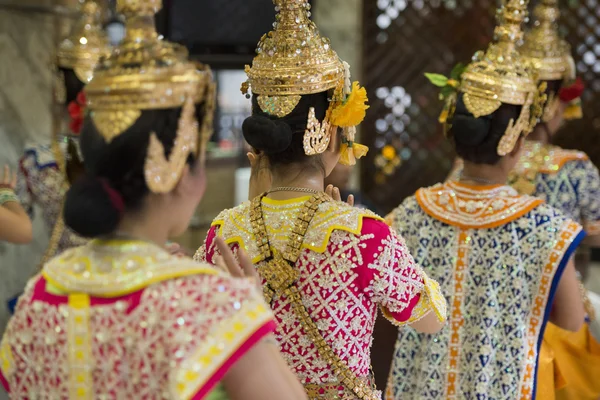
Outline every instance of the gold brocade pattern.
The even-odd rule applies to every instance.
[[[363,218],[370,218],[384,221],[380,217],[368,210],[358,209],[346,206],[338,202],[330,202],[321,205],[311,224],[311,228],[306,234],[302,247],[320,253],[324,252],[334,230],[340,230],[355,234],[360,234]],[[240,243],[254,262],[259,262],[261,252],[259,248],[250,223],[248,219],[250,202],[230,210],[226,210],[217,216],[212,225],[220,227],[220,234],[226,239],[227,243]],[[272,248],[285,249],[289,233],[293,229],[292,222],[301,201],[305,201],[309,197],[302,197],[289,202],[274,202],[267,198],[263,199],[263,210]]]
[[[205,271],[194,275],[157,281],[139,291],[104,303],[82,294],[71,294],[66,301],[55,304],[37,296],[39,276],[30,281],[3,338],[0,350],[0,364],[13,398],[128,399],[136,398],[153,400],[172,399],[179,400],[188,399],[215,383],[214,376],[222,367],[226,371],[231,365],[230,358],[251,339],[254,344],[274,328],[262,329],[274,319],[251,281],[233,278],[208,265],[199,265]],[[137,257],[143,257],[146,249],[140,247]],[[89,260],[101,261],[102,257],[90,255]],[[88,251],[97,252],[98,248],[88,247]],[[103,264],[90,269],[96,272]],[[157,267],[146,271],[162,269]]]

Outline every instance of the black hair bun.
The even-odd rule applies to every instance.
[[[484,117],[476,118],[472,115],[455,114],[452,120],[453,137],[456,143],[460,145],[471,146],[477,146],[483,143],[488,136],[491,126],[491,119]]]
[[[79,235],[86,238],[93,238],[113,233],[116,230],[121,218],[121,210],[116,209],[114,204],[102,181],[97,178],[92,178],[85,176],[76,181],[70,188],[66,195],[65,203],[63,212],[64,216],[64,222],[68,227]]]
[[[293,131],[288,124],[280,120],[272,120],[263,116],[254,115],[245,119],[242,126],[243,135],[245,139],[254,149],[263,151],[267,154],[276,154],[285,151],[291,144],[293,135]]]
[[[477,118],[471,113],[468,110],[463,100],[463,95],[458,96],[455,113],[451,121],[452,129],[452,136],[457,144],[457,145],[472,146],[477,146],[481,144],[485,141],[489,134],[492,123],[492,118],[489,116],[484,116]]]

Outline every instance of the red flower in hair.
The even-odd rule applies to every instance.
[[[579,77],[569,86],[563,87],[559,92],[559,97],[561,101],[565,103],[569,103],[574,100],[580,98],[585,88],[584,82]]]
[[[78,135],[80,134],[82,127],[85,114],[86,100],[85,94],[82,90],[77,96],[76,100],[70,102],[68,106],[68,110],[71,120],[69,127],[73,134]]]

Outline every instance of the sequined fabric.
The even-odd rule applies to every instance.
[[[64,178],[59,170],[54,156],[50,147],[45,145],[37,145],[28,148],[21,159],[18,174],[18,181],[16,192],[25,208],[31,213],[35,204],[41,208],[43,218],[50,235],[61,213],[64,196],[66,192],[63,186]],[[84,244],[85,240],[74,233],[66,226],[58,244],[56,255],[67,249]]]
[[[66,295],[55,294],[57,288],[39,275],[30,281],[4,336],[0,348],[1,380],[8,384],[13,399],[177,399],[204,398],[215,386],[230,367],[257,342],[275,329],[272,314],[251,281],[232,278],[212,267],[178,259],[165,253],[164,261],[140,265],[150,283],[139,290],[126,290],[116,297],[93,297],[83,293]],[[142,261],[147,253],[155,253],[157,247],[137,243],[138,252],[124,251],[117,255],[119,249],[131,250],[131,244],[105,243],[110,246],[117,265],[126,265],[128,260]],[[175,278],[154,279],[153,271],[161,271],[161,262],[172,266],[177,259],[181,265],[180,270],[171,274]],[[81,281],[103,274],[103,266],[91,265],[87,275],[81,275]],[[100,244],[86,245],[92,265],[98,254]],[[110,276],[106,285],[116,282]],[[56,285],[66,286],[59,280]]]
[[[387,399],[417,400],[436,399],[531,399],[534,391],[539,339],[547,317],[549,298],[567,260],[582,235],[580,226],[547,205],[539,204],[523,213],[516,210],[513,215],[503,214],[501,224],[488,228],[480,228],[479,208],[471,209],[472,221],[468,221],[466,210],[462,215],[460,224],[431,209],[426,209],[414,196],[409,198],[389,216],[393,226],[406,240],[408,248],[428,275],[439,283],[449,305],[448,322],[440,333],[433,335],[419,334],[410,328],[400,329],[387,390]],[[431,199],[448,194],[457,202],[484,201],[515,201],[513,189],[503,186],[476,190],[456,184],[446,185],[421,190]],[[526,204],[529,197],[520,199]]]
[[[526,141],[524,151],[514,171],[516,175],[531,181],[531,189],[527,193],[542,199],[548,204],[556,208],[570,218],[582,224],[588,235],[600,234],[600,174],[597,167],[591,162],[585,153],[542,144],[534,141]],[[449,180],[456,180],[462,172],[462,161],[459,159],[450,175]]]
[[[328,344],[357,377],[366,379],[369,374],[372,335],[378,306],[385,308],[387,316],[401,324],[408,321],[416,304],[423,294],[425,277],[408,252],[402,240],[378,217],[371,213],[336,202],[322,203],[308,228],[301,255],[295,266],[300,275],[297,285],[302,295],[304,304]],[[321,358],[300,324],[287,299],[281,296],[273,301],[272,308],[279,324],[277,335],[284,358],[304,384],[311,388],[324,384],[336,384],[336,378],[327,360]],[[234,249],[242,245],[253,259],[259,254],[247,216],[251,206],[247,203],[222,213],[216,220],[208,236],[204,254],[210,263],[217,253],[214,244],[215,235],[220,233]],[[263,212],[271,246],[282,252],[287,241],[287,235],[305,198],[282,202],[264,198]],[[337,398],[352,399],[340,391]]]

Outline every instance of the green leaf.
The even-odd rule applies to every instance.
[[[440,95],[445,99],[456,91],[456,89],[451,86],[444,86],[440,91]]]
[[[448,81],[448,78],[443,75],[439,74],[429,73],[425,73],[425,77],[434,85],[442,88],[446,86]]]
[[[458,63],[452,70],[451,75],[450,75],[452,79],[459,81],[467,66],[461,63]]]

